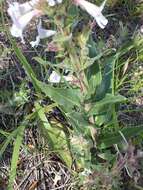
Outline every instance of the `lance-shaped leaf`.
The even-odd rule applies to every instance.
[[[95,102],[91,104],[91,109],[90,109],[88,114],[91,115],[95,115],[101,113],[99,112],[104,112],[105,110],[105,106],[108,105],[113,105],[113,104],[121,102],[126,101],[126,98],[123,96],[119,95],[115,95],[115,96],[111,94],[106,94],[106,95],[102,100]]]
[[[99,135],[98,147],[100,147],[102,149],[110,147],[115,144],[116,144],[120,143],[123,139],[123,138],[119,132],[118,130],[117,132],[113,133],[104,134],[104,137],[103,134],[100,136]],[[137,135],[140,133],[143,133],[143,125],[140,126],[128,127],[127,127],[120,130],[126,139],[128,139]]]
[[[79,100],[80,95],[79,90],[75,89],[71,89],[67,88],[66,89],[62,88],[57,88],[42,82],[38,81],[36,78],[32,77],[37,86],[43,93],[54,101],[59,105],[63,106],[65,109],[66,110],[70,110],[75,106],[80,106],[80,98]]]
[[[71,154],[69,148],[69,144],[68,135],[65,133],[62,125],[59,126],[57,125],[54,126],[50,124],[44,112],[43,106],[42,108],[39,103],[35,103],[35,106],[38,118],[39,118],[40,122],[41,131],[45,138],[48,144],[50,149],[58,154],[63,161],[65,162],[68,167],[71,167],[72,163],[72,159]]]

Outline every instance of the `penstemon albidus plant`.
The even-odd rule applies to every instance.
[[[35,110],[41,110],[41,112],[37,111],[39,119],[43,122],[44,133],[47,134],[52,149],[55,150],[68,166],[71,167],[75,160],[77,168],[91,169],[93,163],[92,158],[96,155],[92,155],[90,150],[97,147],[104,148],[116,143],[115,140],[112,144],[108,138],[105,140],[100,138],[100,134],[102,133],[101,126],[112,126],[116,121],[115,104],[126,99],[119,95],[115,94],[114,89],[114,83],[113,79],[116,57],[112,51],[106,51],[98,52],[97,42],[96,44],[92,38],[92,27],[91,20],[94,19],[94,26],[96,22],[101,29],[104,29],[109,21],[101,14],[105,6],[106,0],[99,7],[86,0],[46,0],[32,0],[22,4],[15,2],[9,5],[8,12],[13,22],[10,31],[13,36],[21,38],[22,43],[24,43],[24,32],[27,26],[32,19],[38,18],[39,21],[37,26],[38,34],[35,41],[29,43],[34,47],[38,46],[40,42],[40,39],[45,39],[52,36],[47,46],[47,50],[55,52],[55,64],[48,62],[48,65],[52,67],[54,70],[47,80],[49,83],[47,84],[40,81],[25,68],[31,78],[33,84],[38,88],[37,93],[45,94],[48,97],[55,102],[70,124],[73,130],[68,129],[69,133],[65,132],[64,127],[54,127],[46,118],[45,112],[43,113],[42,105],[36,102],[35,105]],[[51,22],[53,27],[48,30],[42,27],[42,15],[48,15],[50,24]],[[42,60],[39,56],[34,59],[38,62],[46,65],[47,61]],[[86,11],[91,16],[88,23],[85,14]],[[84,23],[81,29],[79,25],[80,21],[85,19],[85,25]],[[49,123],[46,126],[45,122]],[[49,130],[45,132],[48,128],[49,126]]]

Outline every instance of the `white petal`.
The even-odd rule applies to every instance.
[[[22,15],[23,14],[24,14],[32,10],[33,8],[33,7],[31,2],[27,2],[19,5],[19,9]]]
[[[37,24],[38,34],[41,40],[42,39],[47,38],[51,36],[55,35],[56,31],[52,30],[47,30],[43,28],[42,29],[42,24],[40,19],[38,26]]]
[[[48,30],[44,29],[42,29],[42,27],[38,33],[41,40],[42,39],[50,37],[56,34],[56,31],[52,30]]]
[[[36,41],[34,41],[30,42],[31,46],[33,47],[37,47],[39,45],[40,41],[40,39],[48,38],[49,37],[55,35],[56,31],[52,30],[49,30],[43,29],[41,25],[42,25],[41,20],[40,20],[38,25],[37,26],[38,34],[36,38]]]
[[[13,24],[11,28],[10,29],[11,35],[15,37],[20,37],[21,38],[21,42],[24,44],[25,43],[22,32],[24,32],[19,28],[17,28],[17,26]]]
[[[87,13],[88,13],[96,20],[98,25],[102,28],[105,28],[106,24],[107,26],[108,21],[103,15],[101,12],[103,9],[105,5],[106,0],[105,0],[101,6],[99,7],[85,0],[78,0],[76,1],[79,6],[82,6],[80,7],[87,11]]]
[[[38,16],[40,12],[40,11],[36,9],[34,10],[33,10],[25,14],[18,19],[18,22],[21,28],[24,29],[34,16]]]
[[[140,28],[141,33],[143,34],[143,24]]]
[[[61,79],[61,76],[57,73],[54,71],[53,71],[50,76],[48,81],[52,83],[59,83]]]
[[[33,48],[38,46],[40,42],[40,40],[39,36],[37,36],[35,41],[31,41],[30,43]]]
[[[73,80],[73,75],[70,75],[64,76],[61,77],[57,72],[53,71],[52,72],[50,76],[48,81],[52,83],[55,83],[64,82],[64,81],[65,80],[69,82],[72,82]],[[64,79],[63,81],[62,78],[63,77]]]
[[[55,0],[47,0],[47,1],[49,5],[50,6],[54,6],[56,4]]]
[[[102,14],[100,15],[97,17],[96,16],[96,21],[100,28],[104,29],[108,22],[108,21]]]
[[[13,22],[13,23],[17,23],[18,18],[21,16],[21,13],[19,9],[19,3],[16,2],[12,4],[9,4],[9,7],[7,11]]]
[[[94,4],[89,2],[85,0],[78,0],[76,1],[78,5],[79,5],[84,9],[90,14],[91,14],[92,11],[92,14],[99,14],[99,12],[101,12],[99,7]]]
[[[63,76],[63,77],[66,81],[71,82],[73,81],[73,75],[66,75],[68,76]]]
[[[107,1],[108,0],[104,0],[102,4],[100,6],[100,8],[99,6],[101,13],[104,8]]]
[[[62,3],[62,0],[57,0],[57,3],[60,3],[58,4]]]
[[[39,0],[33,0],[29,1],[30,5],[34,6],[35,5],[39,3],[41,1]]]
[[[11,28],[10,29],[12,36],[17,37],[21,37],[22,35],[22,30],[15,25],[13,24]]]
[[[16,19],[20,17],[26,13],[32,10],[32,4],[31,6],[30,2],[22,3],[24,4],[20,4],[17,2],[13,2],[15,3],[9,4],[8,13],[11,17],[12,20],[13,18]]]

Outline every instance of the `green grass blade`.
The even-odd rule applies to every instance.
[[[1,158],[7,147],[11,142],[14,137],[16,136],[17,130],[17,129],[13,131],[7,138],[3,144],[0,149],[0,158]]]
[[[11,134],[10,133],[3,131],[5,130],[0,129],[0,134],[6,137],[7,137]]]
[[[36,76],[32,68],[28,62],[26,58],[22,53],[20,49],[21,48],[18,48],[14,40],[11,39],[11,42],[16,55],[20,61],[20,62],[24,68],[26,72],[26,73],[31,80],[31,75],[35,76],[36,78]]]
[[[31,80],[36,91],[40,91],[39,90],[35,82],[32,77],[33,75],[36,79],[36,76],[31,66],[28,62],[26,58],[21,51],[17,46],[14,40],[13,40],[9,37],[10,40],[13,47],[15,53],[20,62],[21,65],[23,66],[26,73],[30,80]]]
[[[25,126],[20,126],[17,131],[17,134],[16,139],[14,143],[14,147],[12,157],[11,163],[11,167],[9,175],[9,179],[8,190],[13,190],[13,186],[14,182],[16,176],[17,164],[19,157],[20,148],[22,143],[23,137]]]

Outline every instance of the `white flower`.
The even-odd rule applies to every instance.
[[[24,43],[23,34],[24,29],[34,16],[37,16],[42,13],[41,12],[40,10],[34,8],[34,5],[39,1],[37,0],[33,0],[22,4],[15,2],[11,4],[9,4],[8,13],[11,18],[13,22],[12,26],[10,30],[12,35],[15,37],[20,37],[22,41],[22,43]]]
[[[57,3],[60,3],[58,4],[62,3],[62,0],[57,0]]]
[[[11,35],[18,38],[19,36],[21,39],[22,43],[26,43],[24,41],[23,35],[23,32],[26,27],[33,17],[38,16],[40,16],[42,13],[42,11],[37,9],[36,7],[40,1],[41,0],[31,0],[31,1],[21,4],[17,2],[14,2],[9,4],[8,13],[11,18],[13,22],[12,26],[10,29]],[[38,28],[38,35],[35,42],[31,42],[33,47],[38,45],[41,39],[51,36],[55,34],[55,31],[50,30],[46,30],[41,27],[41,25],[39,25]],[[47,1],[50,6],[53,6],[58,3],[62,3],[62,0],[56,0],[58,1],[52,0],[47,0]]]
[[[143,35],[143,24],[140,28],[140,31]]]
[[[86,10],[86,12],[92,16],[92,18],[93,16],[99,26],[103,29],[104,29],[108,22],[108,20],[103,16],[102,11],[104,7],[107,0],[104,1],[100,7],[96,6],[96,5],[85,0],[75,0],[76,4],[78,5],[85,10]]]
[[[49,37],[55,35],[56,31],[52,30],[47,30],[43,28],[42,29],[42,24],[40,19],[38,26],[37,24],[37,26],[38,34],[35,41],[31,41],[30,43],[32,47],[37,47],[39,45],[40,41],[40,39],[48,38]]]
[[[49,78],[49,82],[54,83],[59,83],[61,79],[61,76],[57,73],[54,71],[53,70]]]
[[[50,7],[51,6],[55,6],[57,2],[58,4],[62,3],[62,0],[47,0],[47,1]]]
[[[60,81],[63,79],[62,78],[57,72],[53,71],[52,72],[48,80],[49,82],[54,83],[59,83],[64,81]],[[69,82],[73,80],[73,79],[72,75],[67,75],[69,76],[63,76],[64,80],[68,81]]]

